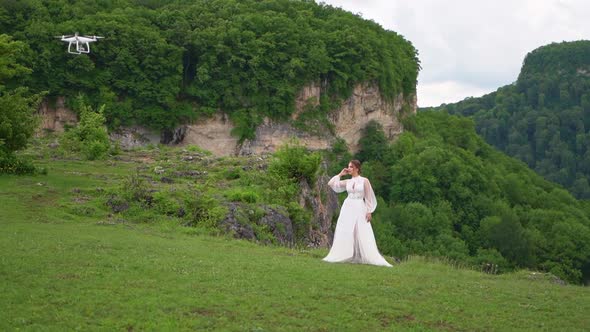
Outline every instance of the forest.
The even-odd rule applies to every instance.
[[[361,141],[362,149],[355,157],[364,160],[363,174],[371,180],[379,201],[379,207],[373,223],[380,250],[387,254],[403,256],[415,254],[445,258],[471,266],[486,265],[498,273],[523,268],[548,271],[570,282],[587,283],[590,278],[590,205],[587,201],[579,201],[559,185],[546,180],[527,167],[524,163],[508,156],[489,145],[476,133],[473,120],[436,111],[424,111],[405,119],[405,131],[395,143],[388,143],[378,123],[368,125]]]
[[[479,98],[469,98],[457,103],[430,108],[471,117],[475,121],[477,132],[489,143],[507,154],[525,162],[529,167],[548,180],[561,184],[577,197],[583,199],[590,199],[590,41],[575,41],[549,44],[532,51],[526,56],[519,76],[515,83],[500,88],[494,92]]]
[[[340,9],[313,1],[267,0],[179,0],[175,1],[137,0],[26,0],[20,1],[0,0],[0,31],[25,46],[18,62],[32,70],[31,76],[11,80],[7,86],[26,86],[34,93],[45,92],[49,100],[58,96],[75,97],[82,93],[92,106],[105,105],[105,117],[110,128],[138,124],[160,130],[173,129],[176,125],[221,111],[228,113],[235,126],[234,134],[242,140],[253,138],[255,129],[265,116],[285,121],[294,110],[296,94],[307,84],[314,82],[321,84],[325,97],[322,102],[326,107],[347,98],[355,84],[372,81],[379,86],[384,98],[391,100],[402,93],[407,96],[415,93],[419,64],[417,51],[411,43],[395,32],[386,30],[376,23]],[[87,35],[98,35],[106,37],[91,45],[91,53],[86,56],[74,56],[66,52],[67,46],[56,37],[76,33]]]

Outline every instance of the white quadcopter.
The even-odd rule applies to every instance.
[[[64,35],[55,37],[57,38],[61,38],[61,41],[68,42],[68,53],[75,54],[90,53],[90,43],[95,42],[99,39],[105,37],[97,36],[79,36],[77,32],[72,36],[68,36]],[[75,50],[72,48],[75,44]]]

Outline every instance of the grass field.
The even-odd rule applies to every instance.
[[[67,330],[141,331],[154,330],[292,331],[455,330],[483,331],[525,330],[570,331],[590,329],[590,288],[558,284],[548,275],[526,271],[502,275],[490,275],[415,256],[389,268],[344,264],[330,264],[320,261],[326,251],[264,246],[220,236],[209,236],[189,227],[182,226],[172,217],[146,223],[118,219],[100,209],[87,213],[76,211],[73,201],[98,188],[107,187],[133,170],[134,163],[63,161],[42,161],[50,174],[35,176],[0,176],[0,293],[0,330],[62,331]],[[92,196],[88,195],[84,207],[92,206]]]

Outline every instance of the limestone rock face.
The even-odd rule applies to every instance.
[[[385,133],[388,138],[393,138],[398,136],[403,130],[402,125],[399,120],[399,115],[401,111],[404,100],[401,94],[391,104],[381,98],[379,89],[370,85],[357,85],[354,90],[351,97],[345,101],[339,109],[332,113],[332,121],[335,126],[335,131],[338,136],[345,140],[349,148],[353,153],[358,151],[359,147],[358,143],[361,137],[362,130],[369,122],[373,120],[381,124]],[[412,113],[416,111],[416,103],[413,101]]]
[[[337,137],[344,139],[352,153],[358,151],[358,142],[361,137],[362,130],[372,119],[381,124],[387,137],[391,139],[399,135],[403,130],[399,117],[404,101],[404,96],[400,94],[393,102],[388,102],[383,99],[378,88],[369,84],[359,84],[355,88],[350,98],[343,102],[340,108],[331,112],[330,120],[334,127],[334,134],[326,133],[320,137],[300,130],[285,122],[276,122],[266,118],[256,130],[256,138],[252,140],[247,140],[240,145],[237,139],[231,135],[233,125],[226,115],[220,113],[213,117],[194,124],[187,125],[184,139],[181,144],[195,144],[219,156],[228,155],[244,155],[270,153],[274,152],[278,147],[295,138],[303,145],[313,150],[329,148]],[[296,100],[296,110],[292,116],[295,120],[308,104],[315,105],[319,104],[321,89],[315,82],[302,89]],[[412,96],[409,102],[410,112],[415,113],[417,106],[416,97]]]
[[[111,140],[118,142],[120,147],[124,149],[131,149],[137,147],[141,147],[145,146],[149,144],[158,144],[160,141],[160,134],[140,126],[133,126],[129,127],[121,128],[118,130],[109,134]]]
[[[284,211],[280,211],[274,208],[267,206],[259,206],[264,210],[264,215],[258,220],[249,220],[249,215],[248,207],[240,203],[230,203],[228,207],[228,213],[224,219],[219,223],[219,227],[237,238],[260,241],[265,242],[265,235],[261,233],[256,233],[261,229],[252,226],[263,226],[281,245],[290,246],[294,245],[294,235],[291,221]]]
[[[335,219],[335,214],[338,210],[339,206],[337,194],[327,185],[329,178],[326,174],[318,178],[314,189],[305,181],[300,182],[301,191],[299,197],[299,205],[313,212],[313,217],[307,233],[308,234],[307,245],[311,247],[329,247],[333,239],[332,220]]]
[[[186,127],[183,141],[182,141],[181,145],[196,145],[204,149],[209,151],[218,156],[237,155],[238,139],[231,135],[231,131],[234,127],[226,114],[220,112],[211,118],[200,121],[198,123],[184,126]]]
[[[402,132],[403,128],[399,120],[403,104],[407,103],[411,113],[415,113],[417,106],[416,97],[399,95],[391,102],[384,100],[378,88],[370,84],[360,84],[355,87],[351,96],[341,104],[339,108],[331,111],[329,120],[334,128],[333,132],[326,131],[318,135],[295,128],[288,122],[277,122],[266,118],[256,130],[256,139],[247,140],[241,144],[231,132],[234,127],[227,114],[220,112],[210,118],[200,120],[192,124],[184,124],[170,131],[157,133],[138,126],[123,128],[111,134],[112,139],[118,141],[121,147],[125,149],[159,143],[174,145],[196,145],[219,156],[261,154],[274,152],[278,147],[295,138],[303,145],[313,150],[330,148],[336,138],[343,138],[352,153],[358,151],[358,143],[363,129],[369,121],[374,120],[381,124],[387,137],[393,139]],[[54,106],[44,102],[38,110],[43,120],[39,131],[63,132],[64,126],[77,124],[77,115],[65,107],[63,97],[59,97]],[[321,93],[320,83],[310,83],[301,90],[295,101],[296,109],[292,116],[293,121],[303,112],[308,105],[315,106],[319,104]]]
[[[54,105],[50,105],[48,101],[43,101],[38,109],[38,113],[41,118],[41,124],[37,132],[37,135],[41,135],[45,132],[50,132],[61,133],[65,131],[65,126],[74,126],[78,121],[77,114],[65,107],[65,97],[58,97]]]

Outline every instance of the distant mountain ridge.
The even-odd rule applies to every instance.
[[[477,132],[489,143],[511,156],[518,158],[547,179],[563,185],[578,198],[590,200],[590,41],[582,40],[571,42],[553,43],[534,50],[525,57],[521,71],[515,83],[500,88],[494,92],[478,98],[468,98],[460,102],[422,109],[438,110],[460,115],[472,117],[476,123]]]

